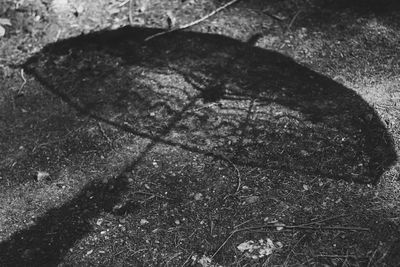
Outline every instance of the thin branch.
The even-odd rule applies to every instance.
[[[357,259],[357,257],[356,256],[348,255],[318,255],[314,256],[317,257],[322,258],[320,257],[327,258],[353,258]]]
[[[136,191],[132,193],[132,195],[137,194],[141,194],[151,196],[149,197],[154,197],[167,200],[171,200],[173,199],[157,194],[152,192],[150,193],[142,191]]]
[[[315,221],[311,221],[311,222],[299,225],[300,226],[307,226],[315,224],[319,224],[325,222],[333,220],[340,218],[345,217],[348,215],[346,214],[342,214],[344,215],[340,215],[327,218]]]
[[[367,267],[370,267],[371,266],[376,254],[378,251],[378,249],[376,249],[370,258],[368,263]]]
[[[133,9],[133,0],[130,0],[129,3],[129,15],[128,13],[129,18],[129,22],[132,27],[133,24],[133,19],[132,15]]]
[[[17,94],[18,95],[20,94],[24,86],[26,85],[27,81],[25,77],[24,76],[24,69],[21,69],[20,74],[23,81],[23,82],[18,91]]]
[[[212,107],[213,106],[217,105],[219,103],[210,103],[205,105],[204,105],[198,108],[190,110],[189,112],[197,112],[197,111]]]
[[[255,218],[251,218],[251,219],[245,221],[235,226],[234,225],[234,229],[240,228],[239,227],[244,225],[245,224],[246,224],[254,219]]]
[[[163,35],[182,30],[186,29],[202,22],[219,12],[241,0],[232,0],[227,3],[216,9],[210,13],[203,17],[199,19],[189,23],[181,26],[177,28],[168,30],[166,31],[160,32],[150,36],[143,40],[146,42],[152,39]]]
[[[237,183],[236,188],[234,193],[230,194],[223,199],[225,199],[231,195],[233,195],[237,193],[240,189],[241,185],[241,175],[239,170],[235,164],[228,158],[222,154],[221,153],[221,157],[233,167],[237,175]]]
[[[304,234],[296,243],[291,249],[291,250],[288,254],[283,265],[283,266],[287,266],[288,263],[291,255],[293,253],[294,255],[294,250],[306,236],[306,234]]]
[[[239,231],[236,230],[232,232],[231,233],[220,246],[214,253],[211,257],[211,259],[213,259],[225,245],[232,236],[237,232]]]
[[[263,13],[276,20],[280,22],[284,21],[286,19],[279,16],[273,14],[268,11],[268,9],[264,9],[266,10],[263,10]]]
[[[296,13],[291,20],[288,26],[287,25],[287,30],[289,31],[294,22],[298,16],[301,12],[301,10],[297,11]]]
[[[258,226],[239,229],[236,231],[246,231],[257,230],[265,228],[275,228],[280,227],[283,229],[292,230],[296,229],[301,230],[311,230],[332,231],[370,231],[370,229],[369,228],[355,227],[347,227],[343,226],[331,227],[321,227],[323,226],[315,227],[311,226],[295,225],[283,225],[277,224],[279,225],[273,224],[268,224],[266,225]]]
[[[182,267],[183,267],[189,262],[192,257],[194,253],[195,252],[191,252],[191,254],[189,256],[181,266]]]
[[[110,138],[106,133],[103,128],[100,122],[98,122],[99,132],[100,130],[101,135],[105,138],[107,142],[110,146],[113,150],[114,149],[114,145],[112,140]]]
[[[118,7],[122,7],[123,6],[129,2],[133,0],[126,0],[123,2],[118,4]]]

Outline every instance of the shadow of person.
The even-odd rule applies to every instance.
[[[363,183],[377,183],[383,172],[396,161],[396,155],[392,139],[374,109],[353,91],[279,53],[249,46],[244,43],[222,36],[189,32],[180,32],[144,42],[144,38],[160,30],[127,27],[113,31],[105,31],[69,39],[50,45],[26,62],[24,68],[49,90],[82,114],[96,121],[107,124],[121,131],[150,140],[152,145],[163,144],[227,161],[236,165],[281,171]],[[88,221],[117,203],[127,188],[124,180],[116,179],[113,192],[108,193],[104,187],[90,184],[73,199],[60,207],[50,210],[37,221],[36,225],[16,233],[0,245],[0,249],[6,257],[2,259],[2,264],[15,263],[19,265],[42,265],[59,262],[71,246],[91,230]],[[86,200],[87,192],[91,192],[92,199]]]
[[[121,196],[127,189],[127,184],[126,179],[116,178],[106,184],[92,182],[86,185],[79,194],[75,196],[72,200],[58,208],[54,208],[48,211],[36,220],[33,226],[13,234],[11,238],[7,241],[0,243],[0,252],[1,250],[0,262],[1,266],[56,266],[60,261],[63,256],[74,243],[82,238],[93,230],[90,220],[97,217],[102,212],[113,212],[113,208],[119,201]]]

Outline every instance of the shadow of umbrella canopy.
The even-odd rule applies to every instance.
[[[126,27],[115,31],[101,32],[59,42],[48,46],[25,64],[27,71],[32,73],[50,90],[79,111],[95,119],[136,135],[151,139],[158,142],[180,147],[195,152],[229,159],[233,164],[302,173],[365,183],[376,183],[384,170],[397,159],[391,138],[375,111],[355,92],[301,65],[279,53],[249,46],[236,40],[215,35],[182,32],[157,38],[145,43],[143,39],[159,30]]]

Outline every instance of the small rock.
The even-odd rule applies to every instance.
[[[203,199],[203,195],[201,193],[197,193],[194,195],[194,199],[197,201],[199,201]]]
[[[304,150],[301,150],[300,152],[302,156],[309,156],[310,155],[308,151]]]
[[[149,221],[145,219],[141,219],[140,221],[140,225],[143,225],[141,226],[148,224],[149,222]]]
[[[36,177],[37,181],[40,182],[44,180],[48,180],[50,178],[50,174],[47,172],[42,171],[38,171]]]
[[[246,204],[253,204],[259,201],[260,197],[258,196],[251,196],[249,197],[245,200]]]

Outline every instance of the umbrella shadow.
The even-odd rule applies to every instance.
[[[262,49],[222,36],[187,32],[182,32],[161,37],[148,42],[142,40],[160,30],[126,27],[118,30],[99,32],[62,41],[48,46],[24,64],[25,70],[33,75],[46,88],[83,115],[133,135],[148,139],[150,143],[143,151],[122,173],[135,168],[143,157],[157,144],[169,145],[242,166],[293,172],[361,183],[377,183],[382,173],[397,160],[393,141],[375,110],[352,90],[310,69],[279,53]],[[107,185],[89,184],[72,200],[57,208],[50,210],[37,221],[36,225],[12,235],[10,239],[0,244],[0,250],[6,252],[0,262],[6,265],[42,265],[58,263],[73,244],[91,231],[89,220],[96,217],[101,211],[111,212],[127,189],[125,180],[117,178]],[[91,192],[89,201],[87,192]]]

